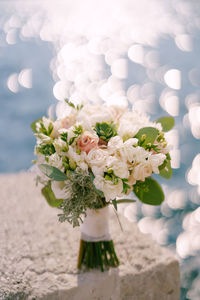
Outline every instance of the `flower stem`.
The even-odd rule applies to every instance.
[[[114,244],[112,240],[108,241],[89,242],[82,240],[80,240],[80,244],[78,260],[78,266],[77,264],[78,269],[99,269],[103,272],[111,267],[116,267],[119,265],[119,261],[114,248]]]

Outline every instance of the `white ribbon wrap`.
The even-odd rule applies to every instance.
[[[83,222],[80,226],[81,232],[81,239],[85,241],[92,242],[103,241],[107,241],[111,240],[111,238],[109,232],[109,207],[107,206],[105,207],[100,209],[94,210],[88,209],[86,212],[87,216],[85,218]]]

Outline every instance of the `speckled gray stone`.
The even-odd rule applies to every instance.
[[[77,273],[76,267],[80,235],[78,227],[74,229],[67,223],[59,223],[57,217],[58,209],[50,208],[41,195],[40,188],[35,186],[34,175],[23,172],[18,174],[0,175],[0,284],[0,299],[9,300],[37,299],[60,300],[79,300],[100,299],[127,300],[131,299],[138,300],[178,300],[180,287],[178,262],[170,252],[156,244],[150,237],[140,233],[136,225],[121,217],[124,233],[120,229],[118,223],[114,216],[111,219],[111,230],[117,253],[121,263],[119,269],[112,269],[108,272],[92,271],[85,273]]]

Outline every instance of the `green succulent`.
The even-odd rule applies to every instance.
[[[102,139],[102,140],[107,142],[113,137],[117,135],[117,131],[116,126],[113,122],[109,123],[107,122],[104,122],[100,123],[96,123],[95,130],[100,139]]]

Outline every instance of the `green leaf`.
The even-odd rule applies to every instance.
[[[164,194],[161,187],[158,183],[157,181],[150,177],[147,177],[144,182],[138,181],[134,186],[134,190],[133,190],[135,194],[143,203],[153,205],[160,205],[164,200]]]
[[[115,198],[113,201],[112,199],[112,203],[116,211],[117,211],[117,200]]]
[[[122,179],[123,189],[122,191],[125,195],[130,188],[130,185],[126,183],[128,180],[129,179],[124,178],[126,179]]]
[[[48,128],[48,133],[47,131],[48,135],[49,137],[51,133],[52,133],[53,129],[54,128],[52,123],[50,121]]]
[[[159,133],[158,129],[157,129],[153,127],[145,127],[141,129],[140,129],[136,135],[135,136],[139,141],[143,142],[142,145],[144,145],[149,144],[147,143],[153,144],[156,139],[156,137],[157,137]]]
[[[174,127],[175,122],[173,117],[165,116],[167,117],[162,117],[157,120],[156,119],[156,123],[161,123],[162,127],[164,132],[166,132],[170,130]]]
[[[62,132],[64,133],[60,133],[62,134],[60,135],[62,140],[66,142],[67,144],[68,133],[66,132]]]
[[[119,199],[117,200],[116,201],[117,204],[124,203],[133,203],[137,201],[133,199]]]
[[[58,207],[63,201],[63,199],[56,199],[56,198],[51,188],[51,184],[49,182],[48,185],[47,185],[41,190],[42,194],[45,198],[50,206],[54,207]]]
[[[55,148],[53,144],[41,144],[35,148],[38,150],[36,151],[43,154],[44,155],[49,155],[49,156],[55,153],[56,152]]]
[[[73,104],[75,103],[73,103],[66,98],[65,101],[69,106],[75,109],[76,109],[75,105]]]
[[[63,181],[67,180],[67,176],[57,168],[52,166],[50,166],[46,164],[42,164],[38,166],[41,172],[45,174],[48,177],[53,180],[58,181]]]
[[[37,133],[36,127],[36,123],[42,121],[42,118],[40,118],[32,122],[30,126],[33,132],[36,133]]]
[[[171,164],[169,160],[167,160],[165,165],[163,169],[162,167],[161,169],[162,165],[159,167],[160,173],[158,174],[166,179],[170,179],[172,176],[172,171]]]

